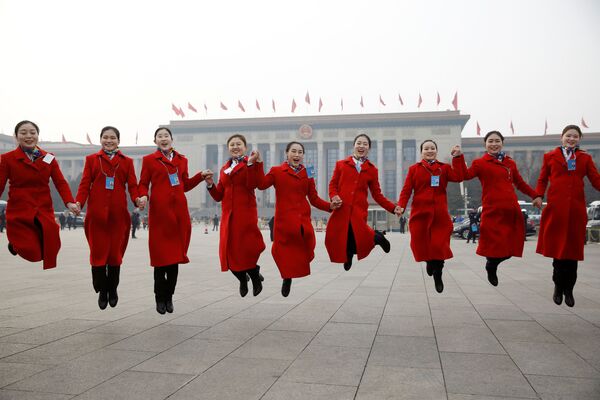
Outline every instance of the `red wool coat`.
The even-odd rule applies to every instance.
[[[55,220],[49,184],[51,178],[64,203],[74,202],[69,186],[62,174],[57,161],[51,154],[52,160],[48,162],[49,158],[44,159],[48,153],[40,149],[42,156],[33,163],[20,147],[3,155],[0,159],[0,196],[4,192],[5,184],[9,181],[8,203],[6,211],[7,237],[14,249],[20,256],[29,261],[35,262],[43,260],[43,268],[48,269],[56,267],[57,255],[61,245],[59,234],[59,227]],[[35,220],[39,221],[41,228],[41,238],[40,230],[36,225]]]
[[[337,161],[329,186],[329,198],[339,195],[342,200],[342,206],[334,211],[329,219],[326,230],[325,243],[331,262],[342,263],[347,261],[346,249],[347,249],[348,229],[351,223],[356,243],[358,260],[367,257],[374,247],[374,230],[367,225],[368,209],[368,191],[370,190],[373,199],[386,210],[392,213],[396,206],[382,195],[378,179],[378,169],[368,160],[362,164],[360,174],[356,169],[352,156],[345,159]]]
[[[480,158],[473,161],[465,176],[466,181],[477,176],[482,185],[482,213],[480,223],[480,238],[476,253],[482,256],[494,258],[500,258],[514,256],[521,257],[524,244],[525,230],[523,217],[513,185],[520,191],[533,199],[537,196],[536,192],[523,180],[517,169],[516,164],[510,157],[506,156],[502,163],[487,153]]]
[[[262,191],[274,185],[276,197],[275,207],[274,238],[271,252],[283,279],[304,277],[310,274],[310,263],[314,257],[314,250],[316,242],[314,231],[311,221],[311,209],[309,203],[321,210],[330,211],[330,203],[322,199],[318,195],[313,178],[308,178],[305,168],[297,173],[286,163],[271,168],[268,174],[264,175],[262,162],[255,166],[249,167],[249,178],[252,186],[257,186]]]
[[[257,187],[248,181],[248,168],[245,160],[237,164],[230,174],[223,173],[231,164],[231,159],[220,169],[219,181],[208,191],[214,200],[222,203],[222,215],[220,227],[219,255],[222,271],[245,271],[255,267],[259,258],[265,247],[262,235],[258,227],[258,219],[256,201],[254,190]]]
[[[567,164],[560,147],[545,154],[542,167],[536,189],[538,195],[543,197],[549,181],[550,185],[547,197],[547,205],[542,212],[537,248],[537,252],[545,256],[559,259],[584,260],[584,247],[587,219],[586,204],[583,179],[586,175],[595,190],[600,190],[600,176],[590,155],[580,150],[576,151],[576,171],[568,171]]]
[[[185,193],[195,187],[204,179],[200,173],[188,178],[188,162],[184,156],[174,151],[173,159],[169,161],[159,150],[143,158],[139,187],[139,196],[149,196],[149,213],[148,217],[150,258],[152,267],[158,267],[189,262],[187,254],[191,237],[191,223]],[[171,186],[169,174],[177,174],[179,185]]]
[[[453,157],[452,166],[436,161],[431,165],[424,160],[410,167],[398,202],[399,206],[405,209],[412,193],[414,193],[410,214],[409,227],[411,235],[410,245],[416,261],[445,260],[453,257],[450,245],[450,239],[453,229],[453,225],[448,210],[446,188],[448,182],[461,182],[465,164],[464,156]],[[438,176],[440,186],[432,187],[431,182],[432,176]]]
[[[111,160],[101,149],[99,152],[87,156],[81,181],[76,198],[82,209],[89,198],[84,226],[85,233],[90,249],[90,265],[95,266],[118,266],[122,264],[122,259],[128,243],[131,224],[130,215],[128,211],[125,185],[133,203],[138,196],[138,188],[132,159],[123,155],[120,151],[115,154]],[[106,176],[114,178],[114,189],[106,189]]]

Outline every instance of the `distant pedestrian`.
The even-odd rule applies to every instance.
[[[403,215],[402,215],[399,220],[400,228],[400,233],[404,234],[405,233],[407,218]]]
[[[216,231],[214,230],[218,231],[219,227],[219,218],[217,214],[216,213],[212,219],[213,227],[213,229],[211,230]]]
[[[524,223],[525,230],[524,241],[527,241],[527,228],[529,216],[526,210],[524,209],[521,210],[521,211],[523,215]]]
[[[474,211],[470,211],[468,216],[469,220],[468,234],[466,243],[470,243],[469,242],[471,239],[474,245],[476,242],[479,229],[479,215],[478,213]]]
[[[70,231],[73,226],[74,228],[74,219],[75,219],[73,214],[69,213],[67,219],[67,226]]]
[[[6,220],[5,209],[2,209],[2,211],[0,211],[0,232],[1,234],[4,230],[6,224]]]
[[[131,214],[131,235],[132,239],[136,239],[137,238],[135,234],[136,230],[139,228],[140,224],[140,218],[139,209],[135,209]]]
[[[60,229],[63,230],[64,230],[66,223],[66,218],[64,213],[60,213],[59,217]]]

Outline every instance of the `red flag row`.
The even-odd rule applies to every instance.
[[[476,134],[477,136],[481,136],[481,129],[480,125],[478,121],[476,121]],[[513,136],[515,134],[515,130],[514,127],[513,122],[511,119],[509,126],[510,129]],[[581,121],[581,126],[584,128],[589,128],[589,127],[583,117],[582,116]],[[547,135],[548,127],[548,122],[546,118],[544,126],[544,135]]]

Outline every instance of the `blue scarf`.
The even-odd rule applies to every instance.
[[[245,156],[243,155],[241,156],[235,157],[231,157],[230,159],[233,164],[234,160],[235,162],[239,163],[243,161]]]
[[[574,147],[563,147],[563,149],[567,154],[570,157],[568,158],[572,158],[576,151],[579,150],[579,146],[578,145]]]
[[[120,150],[116,149],[112,151],[104,150],[103,148],[103,152],[110,158],[111,158]]]
[[[286,161],[288,165],[296,174],[300,172],[303,168],[303,165],[301,164],[298,165],[298,167],[294,167],[293,165]]]
[[[41,153],[39,149],[36,147],[32,149],[26,148],[21,147],[21,148],[28,156],[32,162],[35,162],[40,156],[41,158]]]
[[[493,157],[500,162],[502,162],[506,156],[506,153],[502,151],[501,151],[496,154],[492,154],[488,153],[489,154]]]

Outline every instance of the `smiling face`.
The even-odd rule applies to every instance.
[[[37,146],[39,139],[39,134],[36,128],[30,123],[26,123],[21,125],[16,133],[16,137],[18,145],[26,149],[33,149]]]
[[[155,144],[159,147],[159,149],[165,152],[169,151],[172,148],[173,140],[171,136],[167,130],[163,129],[162,129],[157,132],[157,133],[154,140]]]
[[[581,139],[578,131],[574,129],[569,129],[568,131],[563,134],[561,138],[561,142],[563,147],[571,148],[575,147],[579,144],[580,140]]]
[[[112,129],[108,129],[102,133],[100,140],[101,145],[103,150],[108,151],[113,151],[117,149],[119,144],[119,140],[117,135],[116,134]]]
[[[435,160],[437,156],[437,148],[434,142],[425,142],[422,147],[422,149],[421,154],[423,159],[429,161]]]
[[[369,142],[367,138],[363,136],[359,136],[355,141],[354,146],[353,155],[358,158],[365,157],[368,155],[370,147]]]
[[[247,149],[245,144],[244,143],[241,138],[238,137],[234,137],[229,141],[228,145],[228,149],[231,156],[231,157],[235,158],[246,155],[245,154]]]
[[[485,145],[486,151],[491,154],[494,155],[499,154],[503,147],[503,143],[501,137],[496,134],[491,134],[486,140]]]
[[[293,144],[290,148],[286,154],[288,163],[293,166],[297,167],[303,162],[304,152],[304,151],[301,145],[297,144]]]

